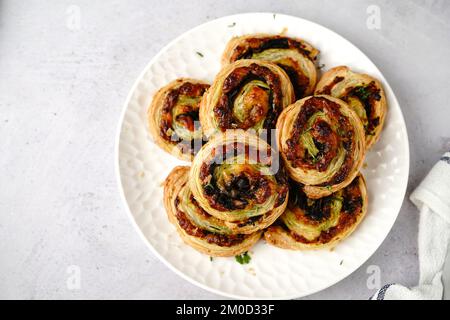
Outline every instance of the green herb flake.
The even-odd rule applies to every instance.
[[[250,262],[251,258],[247,251],[244,253],[240,255],[235,256],[236,261],[240,264],[248,264]]]
[[[213,257],[210,256],[210,261],[212,262],[213,261]]]
[[[228,25],[229,28],[231,28],[235,26],[236,26],[236,22],[231,23],[233,24]]]
[[[333,188],[329,185],[325,187],[328,191],[331,191],[332,189]]]
[[[203,58],[204,56],[202,53],[197,51],[196,54],[201,57]]]
[[[355,88],[355,94],[363,101],[368,99],[371,94],[371,93],[366,87],[362,86]]]
[[[276,19],[276,14],[274,13],[273,15],[273,19]]]
[[[325,64],[320,64],[318,67],[318,69],[323,69],[325,66]]]
[[[340,265],[342,265],[344,261],[345,260],[341,260],[340,263]]]

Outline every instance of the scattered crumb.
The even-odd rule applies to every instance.
[[[331,252],[333,252],[335,248],[333,247],[332,247],[328,250]]]
[[[145,176],[145,172],[143,171],[142,170],[139,174],[139,177],[143,178]]]
[[[364,161],[363,166],[364,169],[368,167],[368,165],[366,161],[365,163]]]
[[[288,32],[288,28],[286,27],[285,27],[281,30],[280,35],[284,35]]]
[[[250,268],[247,270],[251,275],[256,276],[256,272],[255,272],[254,268]]]

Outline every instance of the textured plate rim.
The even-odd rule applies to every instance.
[[[119,163],[120,154],[119,152],[120,138],[124,121],[125,115],[134,92],[144,76],[157,59],[170,47],[181,39],[186,35],[210,24],[218,23],[218,21],[247,16],[268,15],[274,15],[287,18],[300,20],[301,22],[308,23],[326,30],[342,40],[369,60],[374,66],[375,70],[379,72],[383,81],[383,85],[392,93],[392,100],[398,107],[399,114],[404,133],[406,169],[406,174],[401,200],[397,200],[395,217],[380,239],[379,244],[374,247],[373,251],[352,270],[338,279],[323,286],[308,290],[303,293],[277,297],[257,298],[263,300],[280,300],[301,298],[324,290],[334,285],[343,280],[356,271],[367,261],[368,261],[386,239],[397,219],[404,201],[409,178],[410,160],[409,140],[406,125],[401,107],[394,92],[382,73],[378,68],[366,54],[351,42],[336,32],[318,23],[302,18],[290,15],[273,12],[251,12],[225,16],[203,23],[180,34],[160,49],[156,55],[149,61],[134,82],[127,96],[120,115],[118,126],[116,133],[114,152],[114,170],[121,200],[125,207],[128,216],[134,228],[151,252],[171,270],[180,277],[197,286],[205,290],[224,297],[239,299],[256,299],[253,297],[249,297],[225,292],[208,286],[190,277],[174,266],[162,255],[157,251],[146,237],[134,218],[127,200],[122,182]]]

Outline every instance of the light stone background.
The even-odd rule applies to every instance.
[[[214,299],[220,297],[192,285],[172,272],[148,250],[131,225],[119,196],[114,169],[114,146],[119,117],[127,94],[138,75],[152,57],[166,44],[180,34],[199,24],[226,15],[247,12],[278,12],[302,17],[323,25],[343,35],[366,53],[381,70],[395,91],[405,115],[411,146],[411,169],[407,196],[445,150],[450,149],[450,61],[450,1],[285,1],[281,0],[171,1],[9,1],[1,0],[0,5],[0,298],[49,299],[111,298],[178,299]],[[396,224],[380,248],[365,264],[349,277],[328,289],[307,298],[314,299],[367,299],[375,290],[367,288],[368,266],[375,265],[381,269],[381,283],[397,282],[411,286],[418,281],[417,240],[418,213],[409,200],[405,200]],[[370,30],[366,27],[367,7],[374,4],[381,8],[381,30]],[[67,284],[71,265],[79,266],[81,274],[80,289],[71,291]],[[76,10],[80,10],[80,30],[71,18]]]

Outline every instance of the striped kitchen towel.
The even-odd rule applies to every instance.
[[[418,241],[418,249],[420,276],[419,283],[416,287],[407,288],[398,284],[388,284],[381,288],[371,299],[374,300],[392,300],[396,299],[400,300],[413,299],[443,299],[444,286],[442,280],[444,265],[445,269],[449,269],[449,263],[445,263],[450,240],[450,151],[444,155],[410,196],[411,201],[415,204],[420,211],[420,215]],[[444,278],[444,282],[450,280],[445,273]],[[450,287],[445,288],[450,292]]]

